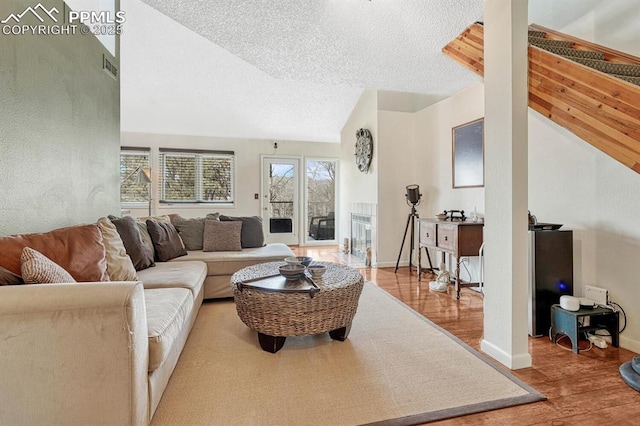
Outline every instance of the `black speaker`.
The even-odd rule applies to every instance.
[[[529,231],[529,312],[528,331],[531,336],[539,336],[548,335],[551,322],[551,305],[559,303],[561,295],[573,295],[573,246],[572,231],[546,230],[542,231]]]

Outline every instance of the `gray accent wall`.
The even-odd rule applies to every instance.
[[[0,35],[0,236],[18,233],[39,232],[80,223],[88,223],[108,214],[119,214],[120,84],[102,69],[103,54],[111,55],[93,35],[83,35],[79,32],[74,35]],[[11,13],[20,13],[32,3],[12,0],[3,0],[0,10],[1,20]],[[48,8],[55,6],[63,17],[63,1],[42,2]],[[25,17],[20,23],[37,24],[36,18]],[[118,60],[110,59],[119,68]]]

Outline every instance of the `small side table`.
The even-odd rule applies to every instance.
[[[619,314],[610,309],[599,307],[581,309],[577,311],[569,311],[561,308],[558,304],[551,305],[551,333],[550,338],[555,343],[557,334],[564,334],[568,336],[572,343],[572,351],[579,354],[579,337],[580,333],[604,328],[609,332],[612,340],[612,344],[615,348],[619,346]],[[580,325],[584,318],[589,318],[589,326]]]

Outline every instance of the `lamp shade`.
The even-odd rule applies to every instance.
[[[140,168],[136,174],[134,180],[135,184],[148,184],[152,183],[152,182],[148,173],[147,170]]]

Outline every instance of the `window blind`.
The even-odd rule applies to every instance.
[[[160,148],[160,203],[234,203],[234,175],[235,153],[230,151],[180,150],[174,149]]]

